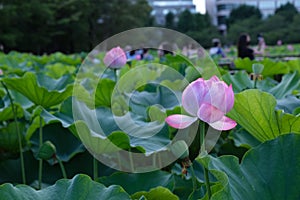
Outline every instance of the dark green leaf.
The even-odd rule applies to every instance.
[[[219,158],[208,157],[204,159],[210,171],[218,180],[218,184],[223,185],[216,191],[215,191],[211,199],[216,200],[230,199],[234,200],[239,199],[255,200],[286,199],[300,199],[300,192],[298,188],[293,186],[297,184],[300,177],[300,159],[298,155],[300,154],[300,135],[294,134],[287,134],[270,141],[268,141],[252,149],[245,154],[241,164],[239,164],[238,159],[233,156],[223,156]],[[203,162],[203,159],[198,159],[199,162]]]
[[[101,184],[93,181],[88,176],[84,175],[76,175],[73,179],[69,180],[64,179],[56,182],[56,184],[47,188],[37,191],[32,188],[28,186],[24,185],[13,186],[12,184],[5,184],[0,187],[1,199],[10,200],[59,200],[63,199],[70,200],[85,199],[118,200],[125,200],[130,199],[129,195],[119,186],[111,186],[107,188]]]
[[[139,191],[148,191],[153,188],[160,186],[165,187],[172,191],[174,187],[174,183],[175,184],[173,175],[169,173],[161,171],[152,171],[154,172],[140,173],[128,173],[118,172],[113,174],[113,175],[106,177],[102,177],[98,180],[102,183],[107,186],[114,184],[117,184],[122,186],[128,194],[133,194]]]

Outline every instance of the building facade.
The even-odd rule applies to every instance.
[[[148,0],[149,4],[152,8],[153,9],[151,14],[154,16],[156,23],[160,25],[164,25],[165,23],[165,16],[170,12],[172,12],[175,16],[176,17],[183,11],[187,9],[191,11],[192,13],[196,12],[196,8],[194,4],[193,5],[193,0]]]
[[[258,7],[263,15],[263,17],[267,17],[269,15],[274,14],[276,9],[285,4],[289,2],[293,4],[300,12],[300,0],[206,0],[206,10],[211,17],[212,19],[212,23],[215,25],[219,26],[220,31],[221,30],[226,29],[226,27],[225,22],[231,11],[233,9],[243,4]]]

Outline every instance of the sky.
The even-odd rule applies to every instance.
[[[193,1],[196,6],[196,11],[200,12],[200,13],[204,14],[206,10],[205,7],[205,0],[193,0]]]

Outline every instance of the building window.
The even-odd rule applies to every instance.
[[[237,7],[237,5],[233,4],[225,4],[223,5],[218,5],[217,8],[218,11],[227,10],[231,10]]]
[[[224,16],[219,16],[218,19],[218,24],[226,24],[226,17]]]

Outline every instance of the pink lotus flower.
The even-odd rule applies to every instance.
[[[294,49],[293,45],[288,45],[287,48],[289,51],[293,51]]]
[[[237,125],[235,121],[225,116],[232,108],[234,103],[234,94],[232,89],[232,85],[228,86],[225,82],[221,81],[215,76],[212,76],[209,80],[205,80],[201,78],[198,79],[187,86],[182,95],[182,104],[185,111],[192,116],[178,114],[172,115],[166,118],[166,122],[171,126],[178,129],[183,129],[189,126],[197,120],[199,119],[209,124],[213,128],[219,130],[228,130],[233,128]]]
[[[3,75],[3,72],[0,68],[0,75]]]
[[[119,47],[116,47],[107,52],[104,58],[104,64],[108,67],[114,69],[118,69],[122,67],[126,64],[127,60],[125,52]]]

